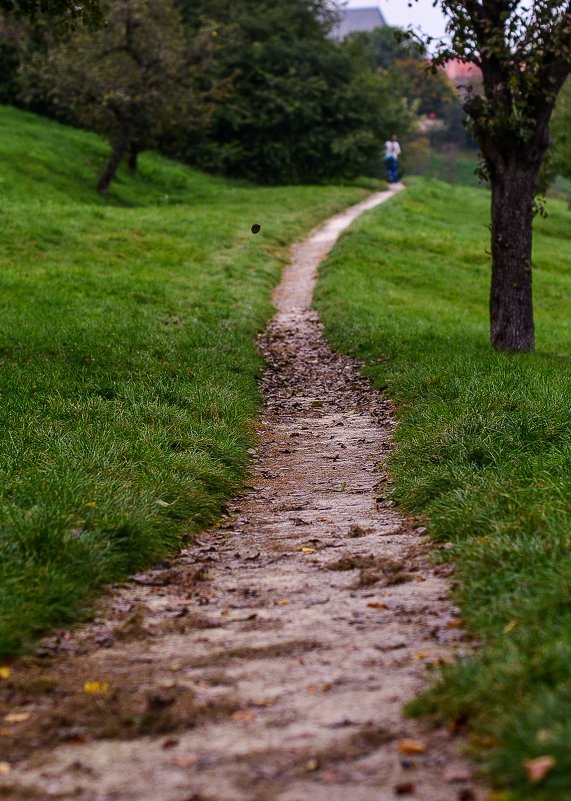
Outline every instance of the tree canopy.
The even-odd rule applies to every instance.
[[[229,87],[223,103],[217,104],[209,126],[200,139],[183,131],[175,154],[204,168],[267,183],[294,183],[318,181],[338,176],[353,177],[364,171],[375,158],[380,161],[383,141],[393,133],[402,134],[411,126],[412,115],[408,106],[394,92],[387,79],[361,68],[361,62],[326,36],[333,18],[329,4],[323,0],[215,0],[192,2],[176,0],[188,25],[195,25],[205,16],[232,31],[232,46],[222,47],[213,67],[213,79]]]
[[[75,0],[0,0],[0,9],[34,21],[40,15],[49,16],[64,29],[71,27],[76,21],[81,20],[85,25],[98,26],[104,21],[103,12],[99,0],[84,0],[80,3]]]
[[[105,0],[106,26],[94,32],[82,28],[52,42],[46,52],[38,51],[22,69],[22,80],[30,95],[46,95],[55,106],[71,114],[74,121],[104,135],[112,143],[112,152],[98,182],[99,192],[106,193],[120,163],[128,154],[132,168],[136,166],[136,153],[154,146],[176,125],[192,126],[194,118],[204,110],[193,84],[193,77],[203,64],[210,49],[209,31],[198,33],[191,48],[182,34],[180,19],[170,0]]]

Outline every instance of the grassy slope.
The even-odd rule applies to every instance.
[[[0,656],[15,653],[47,627],[74,620],[98,588],[175,549],[184,538],[213,521],[244,478],[260,400],[256,380],[261,365],[253,342],[271,312],[270,295],[291,241],[309,231],[318,221],[368,194],[362,187],[298,187],[266,189],[210,178],[152,154],[143,154],[138,175],[122,171],[105,201],[94,192],[95,177],[105,160],[108,148],[98,137],[0,106],[0,307]],[[262,224],[262,232],[254,238],[249,229],[254,221]]]
[[[567,800],[571,774],[571,552],[571,391],[569,367],[571,328],[569,316],[571,235],[570,216],[563,203],[549,201],[549,218],[535,220],[534,283],[537,350],[535,355],[500,355],[489,350],[487,306],[490,266],[484,251],[488,246],[489,194],[480,190],[422,180],[382,208],[365,216],[345,235],[322,270],[316,301],[334,345],[354,352],[368,364],[367,371],[397,402],[399,410],[398,447],[391,463],[395,498],[413,514],[426,516],[434,540],[453,543],[453,549],[439,552],[439,558],[456,561],[457,593],[469,630],[488,645],[477,657],[447,669],[435,690],[413,706],[413,711],[430,711],[444,719],[467,720],[480,751],[499,787],[508,788],[504,798]],[[541,784],[529,786],[521,761],[545,754],[553,755],[558,763]]]

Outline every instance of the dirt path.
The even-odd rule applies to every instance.
[[[204,533],[195,547],[110,593],[94,623],[44,640],[36,654],[13,665],[11,676],[1,684],[0,799],[35,801],[51,798],[87,801],[383,801],[401,796],[430,801],[484,801],[459,753],[457,738],[446,730],[427,733],[419,723],[402,718],[401,706],[427,684],[428,668],[467,646],[447,596],[447,585],[429,563],[421,531],[398,516],[385,499],[387,476],[383,467],[394,425],[389,402],[371,390],[352,360],[333,354],[322,339],[315,313],[309,310],[316,266],[352,217],[390,196],[386,192],[336,218],[294,250],[295,259],[276,294],[277,313],[260,345],[269,367],[263,384],[268,401],[255,460],[253,490],[236,502],[221,528]]]

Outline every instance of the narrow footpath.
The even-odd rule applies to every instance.
[[[390,198],[399,185],[337,216],[293,250],[293,259],[274,298],[278,311],[259,345],[268,365],[263,384],[266,401],[248,492],[231,506],[220,527],[203,533],[194,546],[109,592],[92,623],[45,638],[33,655],[14,664],[0,708],[0,800],[41,801],[57,798],[78,801],[386,801],[399,797],[429,801],[486,801],[463,756],[461,737],[449,729],[430,731],[422,723],[402,717],[402,705],[430,683],[434,667],[471,648],[449,599],[446,571],[431,564],[422,527],[398,515],[388,496],[387,460],[394,426],[390,403],[371,388],[353,360],[333,353],[323,339],[316,315],[310,308],[316,270],[342,229],[365,210]]]

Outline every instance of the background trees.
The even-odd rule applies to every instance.
[[[216,105],[210,123],[199,138],[184,129],[178,143],[178,156],[207,169],[268,183],[311,182],[338,176],[352,177],[362,173],[374,159],[380,161],[383,141],[393,132],[403,134],[411,124],[411,113],[384,77],[371,75],[351,54],[326,37],[332,17],[328,4],[321,0],[218,0],[202,4],[177,0],[187,24],[196,27],[203,13],[231,32],[233,46],[222,48],[213,66],[213,80],[227,86],[224,102]]]
[[[190,46],[181,32],[181,20],[170,0],[108,0],[104,5],[107,25],[95,32],[78,28],[63,39],[52,40],[46,51],[37,51],[22,68],[22,83],[29,99],[45,96],[63,115],[68,114],[76,123],[102,134],[111,142],[112,151],[97,183],[98,192],[105,194],[122,160],[128,155],[131,168],[135,168],[138,151],[155,146],[175,125],[190,125],[205,110],[193,82],[197,70],[210,52],[209,31],[201,31]]]
[[[69,29],[79,19],[86,25],[99,26],[103,21],[103,14],[99,0],[84,0],[80,3],[75,0],[0,0],[0,9],[13,13],[20,17],[26,17],[33,20],[42,14],[48,14],[51,18],[62,30]]]

